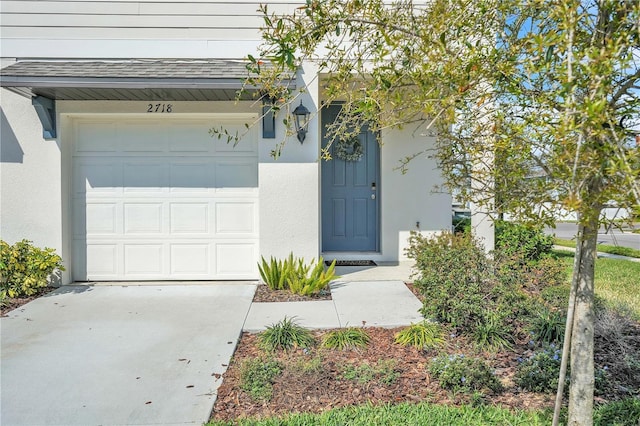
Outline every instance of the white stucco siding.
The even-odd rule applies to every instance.
[[[319,192],[318,167],[316,163],[294,163],[277,162],[259,164],[260,188],[260,196],[259,200],[260,208],[260,253],[267,259],[271,256],[278,258],[284,258],[292,251],[296,257],[303,257],[308,261],[318,257],[319,247],[319,205],[318,196]]]
[[[312,258],[318,258],[320,247],[320,174],[319,151],[320,132],[318,111],[320,103],[319,98],[319,84],[316,76],[317,68],[313,63],[307,63],[299,70],[297,83],[298,87],[305,87],[305,92],[301,93],[292,106],[294,109],[301,100],[311,113],[307,134],[303,143],[299,142],[295,136],[288,137],[281,156],[277,159],[272,158],[271,151],[283,140],[285,127],[282,122],[284,111],[276,116],[276,139],[264,139],[260,145],[259,157],[260,195],[260,254],[267,259],[272,256],[279,258],[288,256],[291,251],[298,257],[304,257],[308,262]]]
[[[401,260],[406,258],[405,251],[410,231],[420,231],[425,234],[431,234],[451,229],[451,195],[434,192],[434,187],[442,184],[442,176],[434,159],[428,158],[425,150],[433,147],[434,138],[421,135],[412,129],[386,131],[382,136],[381,163],[381,233],[381,239],[383,260]],[[395,170],[400,164],[400,160],[418,153],[422,153],[409,163],[407,174],[402,174],[399,170]]]
[[[61,149],[55,140],[44,140],[42,136],[42,128],[30,100],[19,96],[3,89],[0,98],[1,111],[0,206],[0,238],[11,243],[24,239],[32,240],[36,246],[53,248],[62,253],[61,178]]]
[[[189,2],[179,2],[150,0],[118,1],[103,0],[83,1],[25,1],[3,0],[0,17],[3,24],[0,30],[3,57],[42,58],[240,58],[256,51],[261,38],[259,29],[263,22],[262,14],[258,11],[261,3],[268,3],[269,11],[279,13],[291,12],[304,3],[299,1],[273,0],[266,2],[243,0],[232,2],[217,0],[196,0]]]

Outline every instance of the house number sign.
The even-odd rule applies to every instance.
[[[173,105],[171,104],[158,103],[156,104],[149,103],[148,105],[147,103],[147,113],[171,113],[172,111]]]

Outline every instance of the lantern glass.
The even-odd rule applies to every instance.
[[[308,121],[310,114],[309,110],[303,105],[301,100],[299,105],[293,110],[294,119],[294,123],[296,131],[297,139],[302,143],[305,139],[308,127]]]

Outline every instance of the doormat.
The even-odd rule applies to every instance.
[[[377,266],[377,265],[374,261],[370,260],[337,260],[336,262],[336,266]],[[327,266],[331,265],[332,261],[324,261]]]

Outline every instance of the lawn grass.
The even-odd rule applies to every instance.
[[[595,289],[596,295],[603,299],[606,304],[615,308],[619,308],[624,311],[630,312],[635,319],[640,321],[640,262],[634,262],[622,259],[599,258],[596,262],[595,271]],[[567,267],[568,284],[570,279],[573,265],[573,260],[574,254],[569,252],[557,250],[553,252],[566,263]]]
[[[424,402],[416,404],[403,403],[396,405],[388,405],[374,406],[370,404],[359,406],[334,409],[318,414],[300,413],[279,417],[260,420],[250,419],[237,420],[232,422],[211,422],[210,426],[242,425],[269,426],[308,426],[313,425],[334,426],[416,425],[516,425],[530,426],[550,424],[551,416],[548,411],[512,411],[502,408],[490,406],[473,407],[469,406],[454,406],[436,405]]]
[[[597,249],[600,252],[612,254],[625,256],[629,257],[640,258],[640,250],[627,247],[616,246],[603,244],[598,244]],[[566,247],[575,248],[576,243],[575,240],[570,240],[555,238],[553,243],[559,246]]]
[[[636,320],[640,320],[640,263],[617,259],[606,259],[602,258],[597,260],[595,272],[595,290],[597,295],[601,297],[612,306],[625,308],[631,311]]]
[[[275,417],[263,419],[241,419],[225,422],[210,421],[206,426],[228,426],[232,425],[247,426],[363,426],[401,425],[412,426],[474,426],[495,425],[526,426],[547,425],[551,423],[552,410],[536,411],[512,411],[499,407],[484,405],[473,407],[468,405],[460,406],[437,405],[425,402],[415,404],[405,403],[394,405],[389,404],[376,406],[370,404],[332,409],[319,414],[303,413],[292,414],[282,417]],[[596,407],[594,411],[594,426],[635,426],[640,407],[640,400],[631,397],[626,400],[609,403]],[[566,422],[564,409],[560,422]]]

